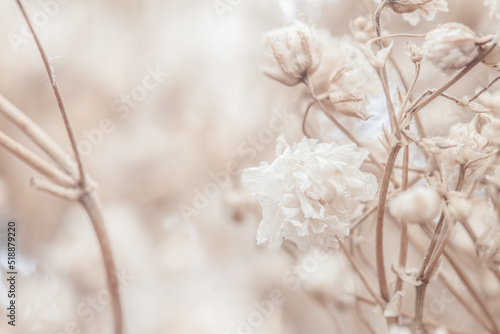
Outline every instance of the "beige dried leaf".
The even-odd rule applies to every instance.
[[[419,274],[419,269],[417,268],[406,268],[402,267],[399,263],[394,263],[392,266],[392,270],[400,279],[409,284],[414,286],[418,286],[422,285],[422,281],[417,280],[418,272]]]

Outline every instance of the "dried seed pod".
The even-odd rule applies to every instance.
[[[300,21],[294,21],[293,23],[284,27],[273,30],[266,35],[266,39],[268,46],[268,53],[272,55],[277,63],[275,66],[263,66],[264,73],[270,77],[286,85],[291,86],[296,85],[302,81],[309,75],[315,72],[319,65],[321,57],[321,49],[315,29]]]
[[[474,59],[479,54],[479,50],[476,44],[476,38],[473,31],[463,24],[453,22],[441,25],[427,34],[423,47],[425,56],[428,59],[439,69],[443,72],[449,74],[464,67]]]

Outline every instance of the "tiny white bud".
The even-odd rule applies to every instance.
[[[403,220],[409,223],[418,224],[431,221],[439,214],[441,206],[440,205],[440,198],[436,191],[433,188],[420,186],[416,186],[401,193],[390,201],[389,208],[392,215],[401,220]]]

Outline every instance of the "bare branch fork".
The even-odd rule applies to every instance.
[[[21,0],[16,0],[22,14],[34,38],[50,80],[73,152],[74,159],[42,129],[20,110],[0,94],[0,112],[23,133],[33,141],[52,161],[47,161],[0,131],[0,145],[6,149],[13,155],[44,177],[35,176],[32,180],[32,185],[38,189],[71,201],[78,201],[86,211],[91,221],[99,243],[105,269],[108,289],[111,293],[114,325],[114,334],[123,334],[122,308],[118,288],[117,274],[109,239],[106,229],[101,202],[96,189],[96,183],[85,173],[75,136],[51,67],[46,54],[23,5]]]

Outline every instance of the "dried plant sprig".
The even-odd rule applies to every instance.
[[[34,153],[29,150],[0,131],[0,144],[12,154],[31,167],[36,171],[52,180],[53,181],[63,186],[72,188],[77,186],[75,180],[44,160]],[[0,111],[2,110],[0,105]]]
[[[52,69],[42,44],[39,39],[38,35],[34,29],[21,0],[16,0],[16,1],[34,39],[44,64],[48,76],[51,82],[52,88],[56,98],[62,118],[63,118],[65,128],[71,143],[72,148],[77,164],[79,172],[79,183],[84,189],[86,186],[86,179],[80,154],[79,155],[77,142],[61,95]]]
[[[117,273],[107,231],[105,225],[101,203],[94,182],[85,174],[73,131],[60,93],[45,52],[21,1],[16,1],[35,39],[48,75],[52,84],[52,88],[56,97],[66,130],[71,142],[78,168],[78,175],[74,174],[74,169],[71,165],[71,160],[65,151],[59,146],[39,127],[4,97],[0,96],[0,111],[38,146],[52,158],[65,173],[43,160],[2,133],[0,137],[2,146],[6,147],[13,155],[19,158],[29,166],[57,183],[35,178],[32,182],[34,186],[42,190],[66,199],[79,201],[86,211],[93,225],[100,247],[107,279],[107,286],[111,294],[111,301],[113,312],[114,334],[123,334],[123,322],[122,309],[119,291],[117,287]]]

